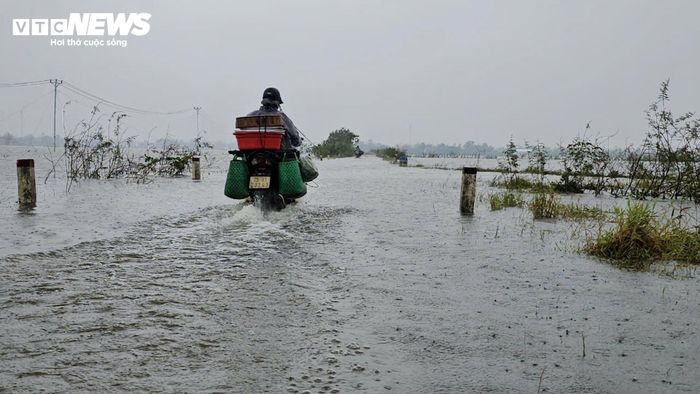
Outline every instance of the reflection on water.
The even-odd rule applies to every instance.
[[[695,392],[699,382],[696,327],[700,310],[698,279],[675,279],[652,273],[625,272],[577,253],[576,233],[587,229],[567,221],[533,222],[528,212],[515,208],[491,213],[483,197],[494,191],[488,185],[491,174],[479,174],[476,214],[467,219],[458,215],[459,172],[396,167],[372,157],[317,162],[321,175],[307,196],[285,211],[265,213],[222,196],[225,154],[219,164],[204,170],[202,183],[187,179],[159,180],[147,185],[119,182],[83,182],[66,196],[60,179],[41,186],[39,206],[32,216],[20,216],[13,207],[13,157],[0,159],[3,189],[0,193],[4,226],[0,253],[0,392],[49,391],[331,392],[355,390],[413,392],[537,392],[539,386],[549,392]],[[624,202],[585,195],[571,198],[606,206]]]

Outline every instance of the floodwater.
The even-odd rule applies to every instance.
[[[41,148],[0,148],[0,376],[0,392],[326,392],[489,392],[692,393],[700,391],[700,283],[691,269],[681,275],[624,271],[576,252],[577,242],[586,226],[567,221],[533,221],[526,210],[515,208],[491,212],[484,197],[495,190],[487,186],[493,174],[479,173],[475,215],[463,218],[458,211],[460,172],[398,167],[373,157],[320,161],[318,182],[298,204],[278,213],[266,213],[223,196],[226,155],[204,169],[201,183],[185,178],[155,180],[147,184],[105,181],[82,182],[66,194],[62,178],[39,179],[39,207],[28,215],[17,211],[14,160],[36,157],[38,179],[46,169]],[[611,205],[610,199],[576,196],[592,204]]]
[[[470,156],[471,157],[457,158],[431,157],[408,157],[408,166],[420,166],[429,168],[444,169],[460,169],[465,166],[470,166],[487,169],[497,169],[501,160],[496,159],[476,157]],[[549,159],[546,164],[545,170],[550,171],[560,171],[564,168],[561,161],[557,159]],[[527,156],[524,155],[519,157],[518,164],[520,169],[526,169],[529,165]]]

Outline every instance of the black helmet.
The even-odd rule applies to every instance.
[[[269,103],[270,104],[281,104],[283,103],[279,90],[273,87],[268,87],[270,88],[265,89],[262,99],[263,100],[263,104]]]

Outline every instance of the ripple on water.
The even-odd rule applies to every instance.
[[[257,376],[266,376],[273,388],[281,370],[291,364],[310,330],[298,327],[314,327],[316,309],[304,296],[313,282],[300,276],[320,273],[328,263],[314,259],[309,242],[336,236],[340,219],[347,212],[336,209],[307,209],[296,205],[282,212],[263,213],[249,205],[236,204],[203,209],[192,214],[159,218],[139,223],[119,237],[83,243],[59,250],[4,258],[3,269],[0,273],[0,320],[3,331],[0,364],[10,366],[0,372],[0,390],[17,391],[43,389],[60,391],[121,389],[141,391],[156,390],[205,390],[258,389]]]

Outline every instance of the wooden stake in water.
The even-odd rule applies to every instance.
[[[462,174],[461,199],[460,200],[460,212],[464,215],[472,215],[474,210],[474,206],[476,190],[476,177],[477,171],[475,167],[463,167]]]
[[[19,204],[21,209],[29,209],[36,206],[36,185],[35,178],[34,159],[19,159],[16,164],[17,169]]]
[[[200,163],[200,158],[198,157],[193,157],[192,160],[192,180],[200,180],[201,178]]]

